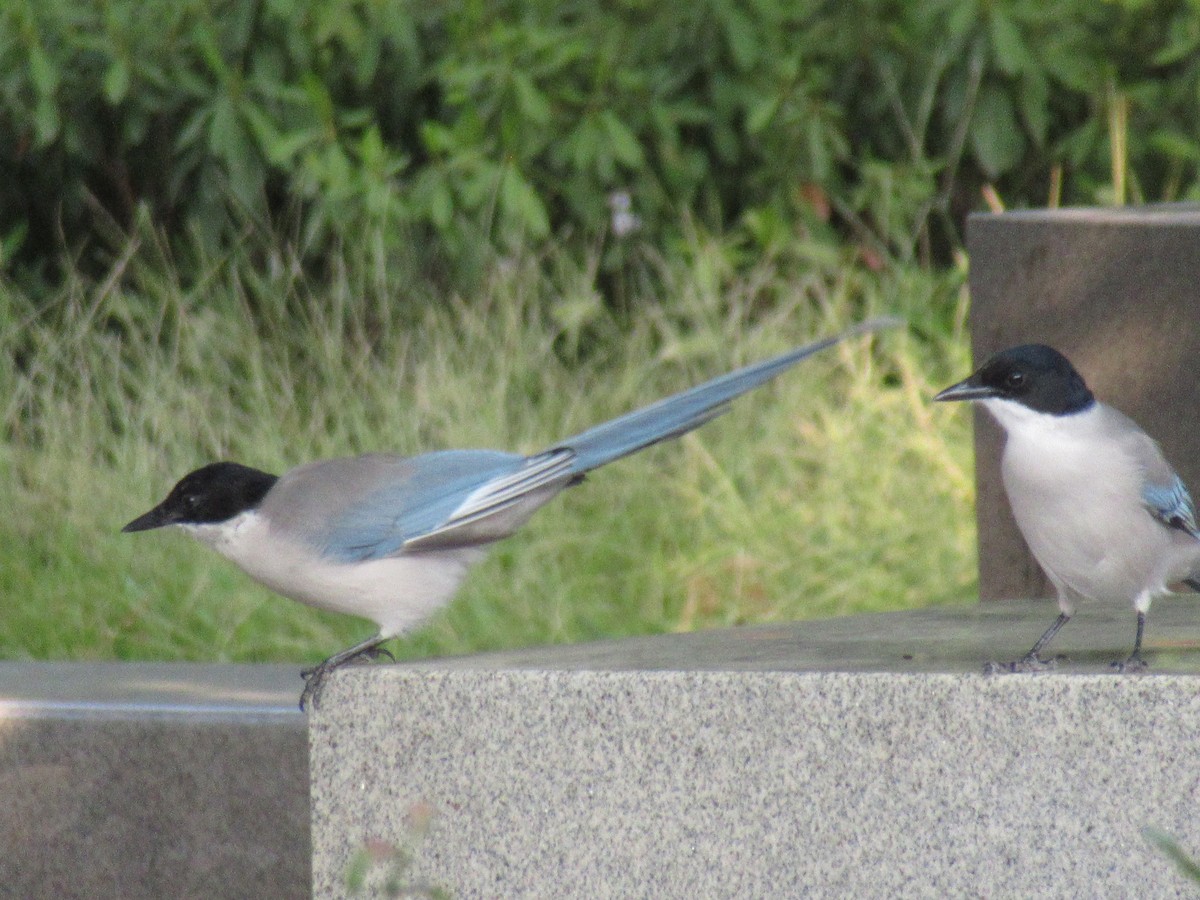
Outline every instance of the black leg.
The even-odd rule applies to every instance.
[[[1113,668],[1122,673],[1131,673],[1144,672],[1149,666],[1141,656],[1141,649],[1146,619],[1146,613],[1138,611],[1137,616],[1137,625],[1134,649],[1130,656],[1125,660],[1112,663]]]
[[[1060,613],[1054,624],[1047,629],[1031,649],[1025,658],[1034,661],[1041,661],[1039,655],[1042,650],[1048,645],[1062,627],[1066,624],[1070,617],[1064,613]]]
[[[369,639],[333,655],[316,666],[302,671],[301,675],[306,683],[299,702],[300,708],[304,712],[310,703],[314,708],[318,705],[324,678],[335,669],[347,663],[360,659],[376,659],[380,656],[385,656],[395,661],[391,652],[381,646],[385,639],[377,635]]]
[[[1026,672],[1039,671],[1052,668],[1056,665],[1054,660],[1042,660],[1039,655],[1071,617],[1061,612],[1056,621],[1043,634],[1027,654],[1021,659],[1008,663],[1003,664],[991,662],[985,665],[984,670],[985,674],[994,674],[1002,672]]]

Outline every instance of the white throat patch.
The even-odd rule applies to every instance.
[[[256,510],[246,510],[225,521],[216,523],[181,523],[179,526],[184,532],[222,555],[229,555],[228,551],[231,546],[237,543],[242,536],[258,522],[258,514]]]
[[[1058,415],[1036,411],[1016,401],[1002,398],[989,398],[978,401],[1006,431],[1036,432],[1040,431],[1051,432],[1056,431],[1067,423],[1078,421],[1078,417],[1087,415],[1096,405],[1089,407],[1079,412],[1066,415]]]

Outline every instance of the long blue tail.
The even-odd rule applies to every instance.
[[[775,377],[800,361],[849,337],[903,324],[901,319],[888,317],[868,320],[834,336],[819,340],[770,359],[737,370],[594,427],[561,442],[549,449],[571,449],[575,455],[571,469],[581,474],[659,442],[683,435],[724,412],[730,401]]]

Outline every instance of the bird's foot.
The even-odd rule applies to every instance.
[[[354,661],[364,661],[368,660],[373,661],[377,660],[381,657],[385,657],[395,664],[396,659],[391,651],[382,646],[376,646],[365,651]]]
[[[394,663],[396,658],[387,648],[378,645],[366,647],[348,656],[336,655],[315,666],[301,671],[301,676],[306,682],[299,701],[301,712],[310,707],[315,708],[319,705],[319,699],[322,692],[325,678],[335,669],[348,664],[356,664],[376,660],[381,657],[386,657]]]
[[[992,675],[1014,673],[1027,673],[1048,671],[1057,668],[1058,662],[1058,657],[1053,657],[1049,659],[1043,659],[1031,653],[1017,660],[1005,663],[989,662],[984,665],[983,670],[984,675]]]
[[[1147,672],[1149,667],[1145,660],[1139,654],[1135,653],[1126,659],[1112,662],[1110,666],[1116,673],[1123,674],[1139,674]]]
[[[302,712],[307,711],[310,707],[314,709],[318,706],[323,687],[324,679],[335,666],[329,665],[327,661],[314,667],[302,670],[300,674],[305,681],[305,685],[299,700],[299,707]]]
[[[358,663],[376,660],[381,657],[385,656],[392,662],[397,662],[391,651],[384,647],[378,646],[366,649],[353,656],[335,663],[328,668],[330,670],[341,665]],[[331,660],[327,660],[322,664],[302,670],[300,674],[306,681]]]

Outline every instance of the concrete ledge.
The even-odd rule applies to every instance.
[[[1022,653],[1055,613],[1049,604],[993,604],[982,609],[930,611],[502,654],[406,666],[360,667],[335,674],[310,725],[315,887],[318,897],[344,896],[346,864],[360,847],[408,844],[412,810],[432,809],[432,829],[417,846],[410,879],[446,887],[454,897],[1115,896],[1187,897],[1193,889],[1139,833],[1147,825],[1172,833],[1194,852],[1200,849],[1200,764],[1194,747],[1200,723],[1200,624],[1194,604],[1171,599],[1154,607],[1149,654],[1160,675],[1103,675],[1100,663],[1126,652],[1133,625],[1128,611],[1086,611],[1063,632],[1063,650],[1098,648],[1053,675],[982,677],[982,660]]]
[[[300,682],[296,666],[245,666],[0,662],[0,895],[18,897],[304,897],[310,894],[308,781],[306,723],[296,706]]]

